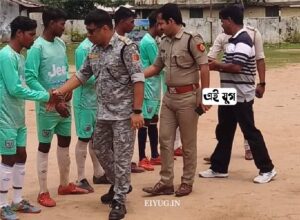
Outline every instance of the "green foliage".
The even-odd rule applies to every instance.
[[[78,30],[73,30],[71,34],[71,41],[74,42],[80,42],[84,40],[86,36],[86,34],[80,34]]]
[[[41,0],[41,2],[48,6],[60,8],[67,12],[69,19],[84,19],[88,12],[94,9],[94,5],[95,3],[108,7],[117,7],[117,6],[126,4],[128,2],[132,2],[132,0],[81,0]]]
[[[91,1],[74,0],[70,1],[67,1],[63,3],[63,9],[67,12],[69,19],[84,19],[88,12],[94,9],[94,3],[95,2]]]

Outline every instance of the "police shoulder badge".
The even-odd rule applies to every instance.
[[[204,52],[205,51],[205,47],[203,43],[199,43],[201,44],[197,44],[197,48],[200,52]]]
[[[138,62],[139,60],[140,59],[138,54],[132,54],[132,61],[134,62]]]

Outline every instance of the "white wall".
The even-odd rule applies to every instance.
[[[258,28],[262,35],[264,42],[269,43],[277,43],[286,41],[290,37],[294,36],[298,36],[300,43],[300,17],[283,17],[280,22],[278,18],[246,18],[243,24],[252,26]],[[210,42],[211,34],[212,34],[213,41],[218,34],[222,32],[221,23],[219,19],[213,19],[212,26],[212,32],[210,28],[210,23],[208,18],[204,18],[202,19],[189,19],[185,20],[186,26],[187,24],[187,29],[201,34],[205,42]]]
[[[9,25],[12,20],[17,16],[19,15],[19,6],[18,4],[9,2],[5,0],[0,0],[0,41],[6,41],[9,39],[10,35],[10,30]]]

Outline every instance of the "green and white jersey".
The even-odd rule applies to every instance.
[[[158,54],[158,46],[154,38],[148,33],[146,33],[142,39],[139,46],[140,49],[141,61],[143,69],[147,68],[148,67],[154,63],[156,58]],[[145,79],[145,83],[144,88],[145,86],[144,93],[144,98],[146,99],[160,101],[161,99],[161,74],[156,76],[155,76]]]
[[[73,106],[76,107],[95,110],[97,109],[97,97],[95,89],[95,76],[93,75],[85,84],[81,86],[74,90],[73,97]],[[93,45],[93,43],[87,38],[82,42],[80,44],[75,51],[75,59],[76,71],[79,71],[83,64],[91,49]]]
[[[32,89],[42,91],[46,91],[57,88],[65,83],[69,77],[68,68],[68,64],[66,52],[66,47],[64,42],[60,38],[56,37],[53,42],[49,42],[42,37],[38,37],[35,41],[33,45],[29,51],[28,50],[25,66],[25,72],[26,82],[28,86]],[[43,113],[46,111],[45,106],[46,103],[36,103],[36,113]],[[59,114],[55,111],[51,112],[48,113],[57,115]]]
[[[11,128],[16,129],[25,126],[25,99],[30,100],[41,101],[46,102],[49,100],[49,96],[48,92],[44,91],[34,91],[27,88],[25,83],[24,64],[24,57],[15,51],[7,44],[0,52],[0,128]]]

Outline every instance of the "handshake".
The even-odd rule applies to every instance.
[[[72,92],[67,93],[64,95],[60,93],[56,90],[50,90],[49,93],[50,97],[48,102],[46,106],[47,111],[53,110],[54,109],[58,112],[60,116],[66,118],[70,116],[69,107],[70,106],[66,103],[71,100],[72,96]]]

